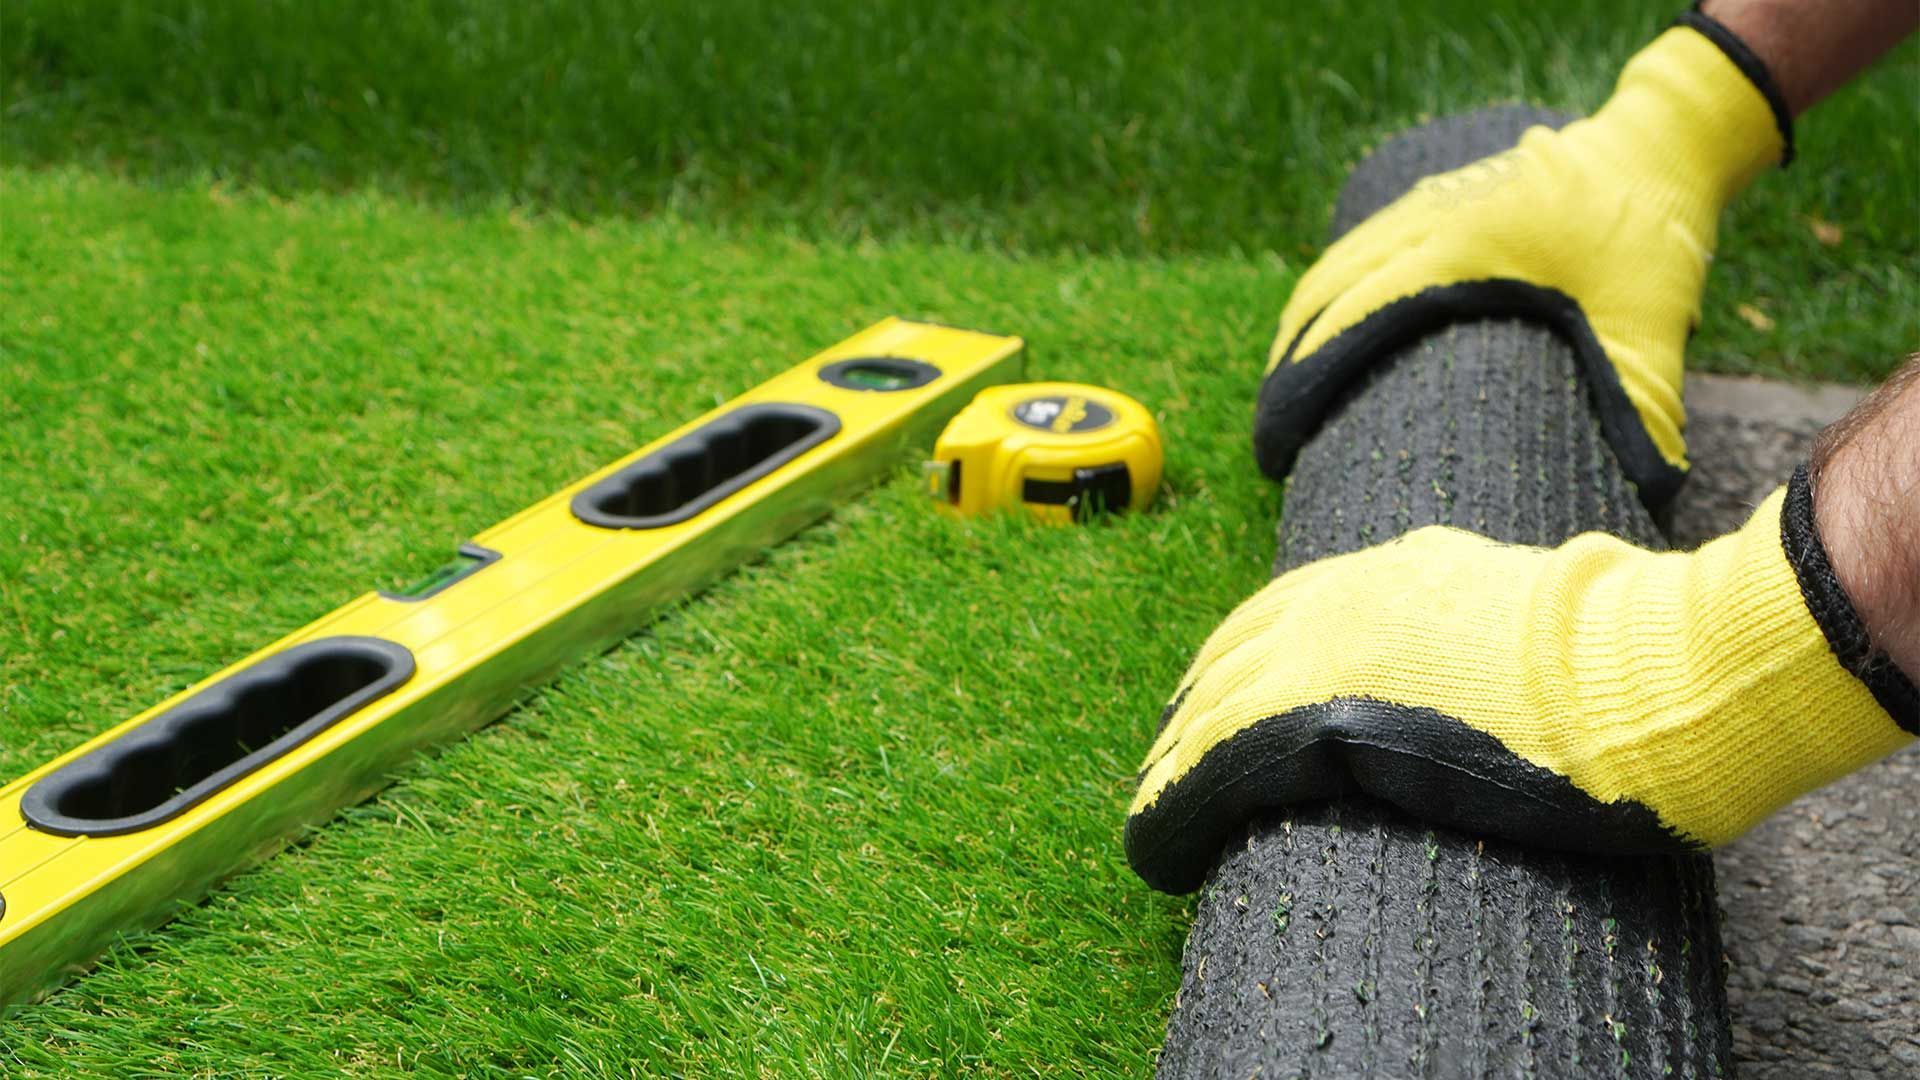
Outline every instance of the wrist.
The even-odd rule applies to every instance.
[[[1844,421],[1825,432],[1817,443],[1810,469],[1814,522],[1834,576],[1858,616],[1863,634],[1874,652],[1882,653],[1911,680],[1920,681],[1920,520],[1914,513],[1920,505],[1920,442],[1909,425],[1920,419],[1920,364],[1912,363]]]
[[[1796,117],[1832,93],[1920,27],[1920,5],[1907,0],[1851,0],[1823,3],[1800,0],[1700,0],[1693,14],[1682,16],[1683,23],[1695,14],[1707,17],[1735,35],[1743,48],[1762,60],[1787,114]]]
[[[1718,18],[1706,3],[1696,2],[1694,6],[1675,19],[1675,26],[1690,28],[1712,42],[1749,81],[1765,100],[1783,144],[1778,163],[1782,168],[1791,163],[1795,154],[1793,118],[1799,111],[1770,64],[1745,34],[1754,32],[1751,23],[1737,29]]]
[[[1611,99],[1592,117],[1593,134],[1607,143],[1608,156],[1614,161],[1647,163],[1643,171],[1666,187],[1665,197],[1677,202],[1676,210],[1698,209],[1714,216],[1760,173],[1785,159],[1789,136],[1766,92],[1721,45],[1694,26],[1684,25],[1669,29],[1633,57],[1623,69]]]

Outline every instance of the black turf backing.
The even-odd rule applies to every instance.
[[[1708,856],[1603,859],[1542,852],[1427,827],[1378,802],[1356,799],[1301,809],[1255,824],[1230,846],[1201,892],[1159,1070],[1160,1077],[1719,1076],[1729,1074],[1729,1035],[1712,865]],[[1543,329],[1507,320],[1454,325],[1381,363],[1335,410],[1302,452],[1289,479],[1274,572],[1371,545],[1426,524],[1452,524],[1507,541],[1550,544],[1598,528],[1652,547],[1665,544],[1602,437],[1571,348]],[[1336,236],[1428,173],[1449,169],[1511,145],[1526,126],[1566,119],[1524,107],[1505,107],[1433,123],[1387,143],[1356,168],[1341,195],[1332,229]]]

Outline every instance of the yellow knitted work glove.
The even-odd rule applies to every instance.
[[[1605,435],[1649,506],[1666,502],[1686,471],[1681,392],[1683,347],[1695,323],[1721,209],[1761,171],[1787,154],[1789,117],[1764,67],[1728,30],[1691,12],[1627,63],[1612,97],[1595,115],[1557,130],[1535,127],[1513,149],[1426,180],[1336,241],[1297,282],[1280,320],[1255,423],[1257,456],[1269,475],[1283,476],[1338,394],[1373,362],[1449,322],[1476,317],[1520,316],[1549,324],[1575,347],[1594,393]]]
[[[1374,548],[1313,563],[1281,576],[1237,609],[1207,641],[1182,680],[1144,765],[1126,828],[1127,853],[1136,871],[1156,888],[1182,892],[1197,887],[1233,830],[1264,809],[1361,790],[1439,824],[1554,848],[1616,853],[1689,849],[1728,842],[1791,799],[1893,751],[1920,729],[1920,696],[1911,680],[1871,648],[1814,532],[1811,498],[1804,470],[1762,504],[1743,528],[1689,553],[1654,553],[1594,532],[1552,549],[1505,545],[1450,527],[1426,527]]]

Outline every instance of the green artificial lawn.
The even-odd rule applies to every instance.
[[[1147,1075],[1170,1008],[1190,904],[1151,893],[1125,870],[1118,836],[1133,769],[1189,651],[1266,574],[1279,495],[1250,465],[1248,421],[1265,342],[1290,282],[1316,253],[1337,181],[1371,142],[1420,116],[1502,98],[1587,108],[1676,3],[1532,5],[1512,0],[1356,5],[863,5],[694,5],[633,15],[565,4],[159,2],[118,8],[23,0],[0,7],[0,753],[12,777],[368,589],[415,581],[466,536],[884,315],[897,313],[1027,335],[1031,376],[1101,381],[1149,402],[1169,437],[1168,484],[1154,513],[1071,531],[933,516],[909,470],[456,745],[157,930],[114,947],[89,976],[0,1021],[0,1074],[424,1073],[521,1075]],[[1856,380],[1882,376],[1920,335],[1920,148],[1910,106],[1920,54],[1911,44],[1804,124],[1801,165],[1763,180],[1732,213],[1691,356],[1698,366]]]
[[[119,5],[13,0],[0,7],[0,153],[18,164],[84,163],[148,182],[243,182],[281,193],[378,187],[468,208],[510,203],[587,218],[662,211],[736,231],[777,224],[823,241],[902,236],[997,250],[1139,253],[1276,252],[1295,264],[1318,250],[1333,193],[1351,165],[1382,136],[1430,116],[1515,98],[1583,112],[1602,101],[1622,62],[1684,6],[1683,0],[1453,0],[1240,4],[889,0],[851,4],[782,0],[636,5],[615,0],[258,0],[165,0]],[[1801,123],[1799,165],[1760,181],[1730,214],[1692,361],[1700,368],[1873,381],[1920,340],[1920,126],[1914,121],[1920,46],[1912,43]],[[1838,226],[1838,242],[1823,245],[1814,227]]]
[[[1068,531],[936,516],[904,473],[608,654],[577,667],[505,720],[402,774],[400,783],[106,960],[49,1001],[6,1018],[2,1061],[21,1074],[148,1068],[208,1072],[405,1068],[453,1072],[857,1075],[1147,1071],[1170,1005],[1189,904],[1152,894],[1125,869],[1117,839],[1132,772],[1188,651],[1265,574],[1277,494],[1248,464],[1249,354],[1288,275],[1268,261],[1003,256],[909,243],[825,247],[782,236],[720,239],[683,223],[530,224],[506,211],[456,216],[364,195],[281,201],[209,190],[154,191],[74,170],[5,173],[0,222],[9,287],[0,315],[0,491],[0,773],[11,777],[363,591],[416,579],[464,537],[891,311],[1035,334],[1030,373],[1102,381],[1153,402],[1174,451],[1158,513]]]

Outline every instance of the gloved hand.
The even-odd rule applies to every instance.
[[[1691,12],[1626,64],[1612,97],[1595,115],[1557,130],[1532,128],[1514,149],[1426,180],[1336,241],[1297,282],[1280,321],[1255,419],[1256,453],[1264,470],[1279,479],[1341,390],[1377,359],[1449,322],[1475,317],[1520,316],[1546,322],[1574,344],[1595,396],[1605,433],[1627,475],[1652,507],[1666,502],[1685,476],[1681,354],[1698,309],[1721,209],[1764,168],[1789,154],[1789,116],[1763,65],[1723,26]]]
[[[1688,849],[1728,842],[1789,800],[1892,751],[1920,730],[1920,691],[1870,646],[1815,533],[1805,470],[1763,503],[1744,527],[1693,552],[1654,553],[1595,532],[1550,549],[1508,545],[1440,525],[1424,528],[1377,547],[1309,564],[1277,578],[1234,612],[1206,642],[1179,685],[1145,765],[1125,830],[1129,860],[1146,882],[1170,892],[1196,888],[1232,831],[1263,809],[1362,790],[1433,822],[1552,848],[1619,853]]]

